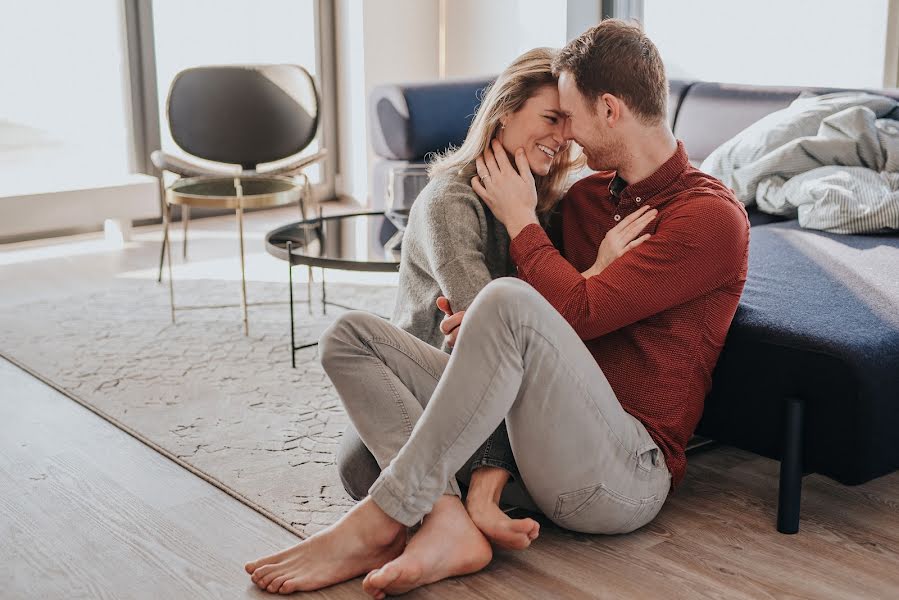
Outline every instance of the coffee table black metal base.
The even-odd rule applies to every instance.
[[[275,229],[266,236],[266,249],[270,254],[287,262],[288,266],[291,346],[291,365],[296,368],[296,351],[318,345],[317,341],[297,344],[295,331],[296,321],[294,302],[292,268],[297,265],[307,265],[307,304],[311,315],[312,309],[312,267],[322,268],[321,303],[323,314],[327,314],[327,307],[332,306],[354,311],[358,308],[327,300],[325,269],[376,272],[397,272],[399,267],[399,253],[385,249],[378,241],[376,233],[385,219],[384,211],[370,211],[323,217],[320,212],[318,218],[304,220]],[[361,248],[355,241],[361,227],[367,229],[369,244]]]

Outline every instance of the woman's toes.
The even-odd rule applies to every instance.
[[[514,531],[526,535],[531,539],[535,539],[539,532],[539,523],[529,518],[528,519],[514,520],[511,521],[511,527]]]
[[[263,589],[267,589],[277,578],[283,574],[283,570],[273,570],[265,575],[258,583],[259,587]]]
[[[253,570],[253,575],[251,578],[253,581],[253,583],[260,583],[258,581],[273,571],[274,565],[263,565],[254,571]]]
[[[245,564],[245,570],[248,574],[252,575],[256,567],[256,564],[254,560],[253,562],[249,562]]]
[[[282,587],[283,583],[287,581],[291,577],[288,575],[282,575],[275,578],[266,588],[267,591],[273,593],[278,591]]]
[[[292,578],[283,583],[278,591],[279,594],[291,594],[299,589],[299,580],[295,578]]]

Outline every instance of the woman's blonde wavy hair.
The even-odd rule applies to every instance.
[[[429,178],[449,172],[459,174],[469,180],[476,175],[476,158],[485,152],[501,127],[500,119],[505,115],[514,113],[521,109],[525,102],[543,87],[548,85],[557,86],[557,79],[552,72],[551,65],[559,50],[543,47],[531,50],[516,58],[498,77],[494,83],[487,87],[465,139],[460,147],[448,149],[445,153],[434,153],[428,171]],[[562,197],[570,171],[583,165],[583,158],[571,143],[566,149],[556,154],[549,172],[546,176],[534,176],[538,198],[537,214],[545,218]]]

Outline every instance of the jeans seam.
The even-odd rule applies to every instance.
[[[436,374],[403,349],[403,348],[394,343],[388,338],[383,338],[376,336],[362,339],[363,342],[369,345],[373,342],[390,347],[404,355],[432,377],[436,381],[440,380],[441,375]]]
[[[393,384],[387,372],[388,370],[383,360],[373,354],[374,350],[371,345],[371,340],[360,340],[369,348],[371,352],[367,357],[375,362],[385,382],[393,392],[395,403],[399,408],[402,414],[403,422],[407,433],[412,432],[413,426],[407,410],[396,388]]]
[[[482,457],[482,460],[486,460],[489,455],[492,448],[492,444],[493,440],[492,435],[491,433],[491,437],[488,437]]]

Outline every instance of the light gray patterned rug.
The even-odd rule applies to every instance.
[[[321,368],[315,347],[297,352],[297,369],[290,368],[288,305],[250,306],[250,337],[244,337],[239,308],[179,311],[177,325],[170,322],[167,287],[146,281],[114,281],[104,291],[5,308],[0,315],[0,354],[222,489],[296,533],[306,536],[335,521],[354,502],[345,494],[334,467],[337,444],[348,420],[335,392]],[[331,284],[327,291],[330,300],[389,316],[396,292],[394,287]],[[210,281],[184,281],[175,288],[178,304],[233,303],[239,294],[236,282]],[[318,307],[311,318],[304,303],[297,303],[298,341],[314,340],[341,309],[329,307],[326,318]],[[286,283],[249,283],[249,301],[287,301]],[[305,300],[305,286],[298,285],[294,293]]]

